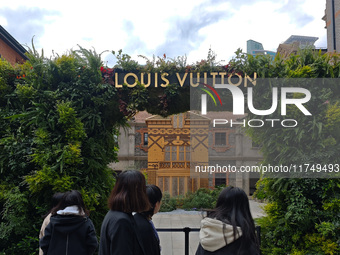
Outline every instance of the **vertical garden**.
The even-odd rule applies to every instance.
[[[189,89],[172,83],[165,88],[145,88],[139,84],[132,89],[125,87],[118,89],[113,86],[112,74],[117,70],[153,72],[201,72],[222,71],[252,74],[256,72],[259,78],[340,78],[340,55],[322,55],[311,50],[303,51],[286,59],[278,57],[273,61],[265,56],[251,57],[239,51],[226,67],[216,64],[216,56],[210,49],[207,59],[188,66],[183,56],[170,60],[166,58],[146,59],[146,65],[142,66],[120,51],[114,54],[117,58],[117,65],[115,69],[104,67],[100,55],[93,50],[80,49],[61,56],[46,58],[33,48],[28,55],[29,59],[26,63],[13,67],[4,60],[0,60],[0,254],[36,254],[38,247],[38,235],[43,215],[47,213],[53,193],[76,189],[82,193],[87,207],[92,211],[90,216],[98,230],[107,209],[107,197],[114,184],[113,172],[106,166],[117,159],[119,128],[127,125],[127,120],[138,111],[143,110],[164,116],[189,110]],[[267,201],[266,216],[257,222],[262,228],[262,254],[340,254],[340,180],[332,178],[263,178],[257,184],[256,196]],[[314,83],[308,88],[314,96],[307,106],[314,113],[312,118],[303,117],[295,108],[287,108],[287,118],[299,119],[299,127],[285,130],[264,127],[245,130],[256,143],[261,145],[265,164],[340,164],[340,83],[336,82],[331,86]],[[254,105],[270,105],[271,89],[258,86],[260,96]],[[255,118],[249,111],[248,118]]]
[[[258,128],[252,128],[248,127],[246,131],[253,141],[260,145],[264,159],[262,164],[279,165],[295,165],[304,166],[303,173],[292,175],[287,178],[262,178],[257,184],[256,197],[269,201],[265,209],[267,217],[262,218],[257,222],[262,228],[262,254],[292,254],[296,255],[319,254],[340,254],[340,181],[339,177],[340,149],[340,62],[338,54],[328,54],[322,55],[320,51],[306,50],[291,56],[287,59],[283,59],[279,56],[273,61],[269,58],[247,56],[240,51],[236,52],[237,56],[231,61],[231,66],[247,73],[257,72],[259,78],[289,79],[305,86],[310,92],[312,96],[308,103],[304,104],[313,116],[306,116],[296,107],[292,105],[288,106],[285,118],[298,120],[298,125],[293,128],[273,128],[269,125]],[[266,82],[267,86],[259,85],[253,98],[254,104],[268,110],[272,102],[272,89]],[[279,112],[266,116],[256,116],[248,111],[248,118],[264,119],[266,117],[273,119],[283,119]],[[309,173],[305,173],[307,165],[314,168],[320,166],[324,168],[317,170],[310,168]],[[300,98],[301,94],[295,93],[292,98]],[[335,166],[336,172],[330,170]]]
[[[43,215],[50,209],[50,203],[53,193],[76,189],[82,193],[86,205],[91,211],[91,217],[98,227],[106,211],[107,197],[114,184],[112,172],[106,167],[108,163],[116,160],[118,127],[125,124],[125,117],[120,113],[117,98],[117,91],[109,84],[102,82],[102,75],[100,71],[102,64],[100,57],[95,51],[80,50],[69,54],[48,59],[38,54],[33,48],[26,63],[14,68],[5,61],[0,59],[0,209],[1,213],[0,234],[0,250],[8,254],[36,254],[38,243],[38,233]]]

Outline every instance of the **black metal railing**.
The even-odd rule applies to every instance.
[[[185,236],[185,255],[189,255],[189,233],[192,232],[199,232],[200,230],[200,228],[195,228],[185,227],[183,228],[156,228],[157,232],[184,232]],[[260,246],[261,244],[261,240],[260,236],[261,232],[261,228],[260,226],[256,226],[256,233],[258,240]]]
[[[182,228],[157,228],[156,230],[159,232],[184,232],[185,236],[185,255],[189,255],[189,233],[192,232],[199,232],[200,230],[200,228],[193,228],[186,227]]]

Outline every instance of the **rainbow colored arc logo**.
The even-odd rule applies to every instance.
[[[211,86],[207,84],[203,83],[200,84],[202,84],[213,92],[217,97],[222,107],[222,102],[220,97],[216,90]],[[205,92],[211,97],[215,104],[216,107],[217,105],[217,103],[214,97],[210,91],[204,88],[199,88]]]

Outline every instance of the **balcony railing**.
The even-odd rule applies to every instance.
[[[161,161],[163,162],[159,162],[159,169],[190,169],[190,161]]]

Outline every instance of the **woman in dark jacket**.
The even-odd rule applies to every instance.
[[[58,255],[69,254],[90,255],[94,253],[97,247],[98,243],[94,227],[92,221],[87,217],[88,213],[85,207],[81,194],[75,190],[65,192],[59,204],[51,210],[51,215],[50,222],[45,229],[44,234],[39,243],[44,255]]]
[[[101,227],[101,233],[99,253],[101,255],[139,255],[141,254],[148,255],[148,252],[143,250],[142,242],[140,237],[137,233],[136,226],[132,212],[139,212],[148,211],[150,207],[150,204],[146,195],[146,182],[143,174],[138,171],[128,170],[130,171],[125,171],[118,175],[116,183],[112,191],[108,201],[110,210],[105,217]]]
[[[149,211],[135,214],[134,217],[137,227],[137,232],[141,238],[142,244],[144,248],[148,255],[160,255],[160,240],[157,232],[152,221],[152,216],[158,212],[160,208],[161,204],[162,194],[161,190],[155,185],[147,185],[146,191],[149,201],[151,205],[151,209]]]
[[[227,187],[220,194],[217,201],[215,209],[207,213],[207,217],[201,221],[200,240],[196,255],[218,255],[222,254],[237,255],[259,255],[260,251],[256,234],[254,222],[251,215],[249,207],[249,201],[247,196],[241,188]]]

